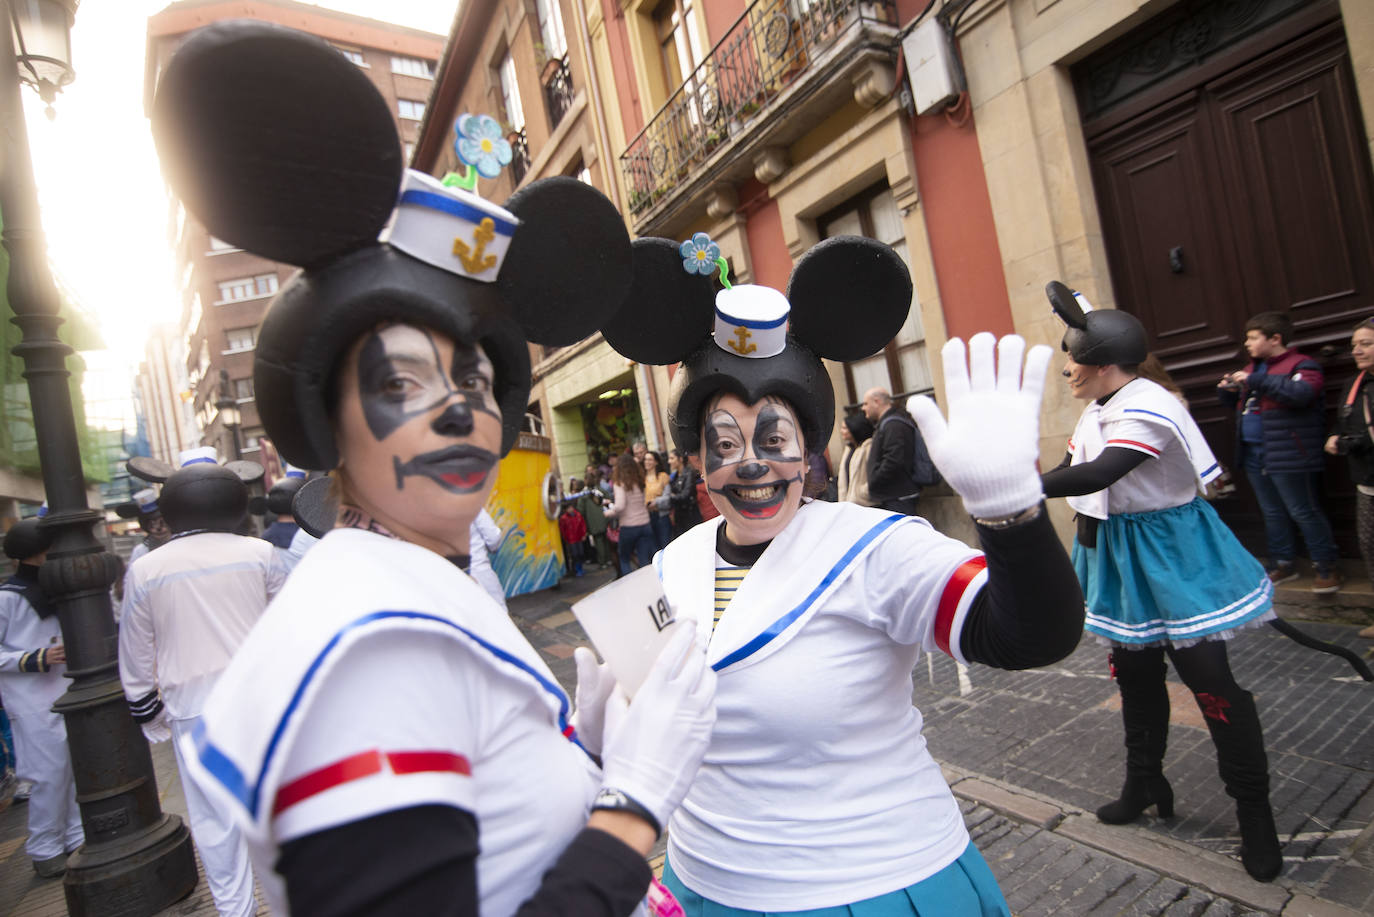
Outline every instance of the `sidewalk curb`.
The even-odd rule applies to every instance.
[[[946,766],[941,769],[957,797],[986,806],[1004,816],[1045,830],[1196,888],[1262,912],[1287,917],[1362,917],[1357,911],[1278,883],[1261,883],[1251,879],[1237,860],[1130,826],[1104,826],[1093,817],[1058,802],[984,776]]]

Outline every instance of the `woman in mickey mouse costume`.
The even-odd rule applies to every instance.
[[[676,445],[698,458],[718,517],[676,538],[656,559],[665,592],[679,619],[695,623],[718,677],[717,719],[703,765],[670,825],[665,882],[691,916],[771,913],[992,915],[1009,913],[995,880],[968,836],[957,803],[923,740],[921,713],[911,705],[911,669],[922,650],[1010,669],[1050,664],[1074,650],[1082,627],[1083,601],[1072,567],[1043,510],[1038,459],[1038,414],[1049,349],[1032,348],[1022,375],[1023,339],[976,334],[967,363],[964,342],[953,338],[943,350],[949,422],[928,398],[913,405],[931,454],[976,521],[982,551],[938,534],[921,518],[802,497],[808,453],[824,449],[834,425],[832,385],[820,358],[851,361],[878,351],[902,326],[911,298],[910,274],[889,246],[847,236],[821,242],[794,269],[786,296],[763,286],[736,286],[714,295],[707,275],[720,253],[701,233],[687,243],[651,238],[635,242],[635,280],[627,306],[601,330],[618,352],[646,364],[682,361],[669,396],[668,421]],[[654,304],[655,321],[646,321],[643,304]]]
[[[529,391],[528,341],[567,345],[591,332],[624,298],[632,267],[629,241],[616,210],[595,189],[568,178],[533,183],[499,207],[402,169],[393,119],[368,77],[323,41],[261,22],[225,22],[189,37],[161,76],[153,128],[168,179],[213,235],[251,251],[304,267],[279,293],[262,325],[253,373],[264,426],[285,459],[302,468],[333,470],[339,505],[337,524],[302,560],[219,681],[186,754],[203,781],[224,796],[245,833],[263,889],[274,913],[399,915],[628,914],[643,900],[652,878],[644,859],[697,769],[714,717],[714,676],[685,628],[631,704],[605,703],[609,689],[584,695],[575,718],[554,677],[501,609],[466,573],[470,527],[493,485],[497,461],[514,443]],[[395,208],[387,242],[376,241]]]

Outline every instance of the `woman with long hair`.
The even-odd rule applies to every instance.
[[[245,640],[205,705],[201,727],[182,745],[196,781],[224,799],[244,831],[269,908],[276,913],[344,915],[567,913],[625,916],[638,907],[652,881],[644,857],[691,781],[713,721],[713,678],[684,628],[618,721],[605,715],[613,681],[593,665],[577,685],[577,711],[535,649],[469,573],[470,529],[496,482],[497,462],[515,443],[529,394],[529,342],[569,343],[594,328],[600,297],[618,298],[628,281],[628,239],[615,209],[596,190],[562,178],[530,183],[501,207],[403,168],[390,109],[367,77],[319,39],[266,23],[241,20],[215,24],[191,36],[162,72],[152,121],[165,170],[185,205],[217,236],[267,258],[306,265],[279,291],[262,325],[253,370],[265,427],[283,457],[299,467],[332,471],[339,511]],[[480,255],[493,223],[502,227],[510,246],[492,257],[455,257],[454,238],[471,240]],[[339,131],[251,131],[267,104],[275,120],[329,124]],[[270,100],[256,88],[278,87]]]
[[[633,570],[632,559],[637,559],[637,565],[641,567],[650,563],[657,546],[645,500],[645,472],[631,454],[622,454],[617,460],[611,476],[614,497],[612,505],[606,509],[606,514],[619,520],[618,556],[622,575]]]
[[[1330,455],[1346,455],[1350,476],[1356,488],[1356,516],[1358,543],[1370,580],[1374,583],[1374,384],[1374,319],[1364,319],[1353,328],[1351,339],[1351,351],[1358,373],[1347,390],[1338,409],[1337,429],[1327,439],[1324,448]],[[1359,632],[1360,637],[1374,638],[1374,623]]]
[[[670,498],[670,475],[664,468],[661,452],[646,451],[643,457],[643,466],[645,478],[644,489],[645,503],[648,510],[655,543],[656,550],[666,546],[671,539]]]
[[[837,486],[837,500],[852,502],[867,506],[876,505],[869,495],[867,483],[867,461],[872,443],[873,425],[864,415],[855,413],[845,416],[841,426],[841,435],[845,445],[845,450],[841,458]]]
[[[672,511],[673,537],[677,537],[704,520],[697,499],[697,484],[700,478],[683,451],[674,447],[669,453],[671,507]]]

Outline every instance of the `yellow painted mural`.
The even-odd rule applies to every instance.
[[[560,490],[556,476],[551,475],[551,441],[546,437],[522,431],[515,446],[500,463],[497,481],[486,507],[502,533],[500,545],[491,555],[491,564],[509,597],[552,587],[559,582],[564,568],[561,540],[555,516],[551,518],[550,509],[556,515]]]

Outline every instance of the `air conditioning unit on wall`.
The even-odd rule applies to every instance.
[[[901,42],[912,92],[916,115],[922,115],[939,111],[945,106],[956,101],[963,88],[959,67],[948,31],[937,18],[931,18],[906,35]]]

